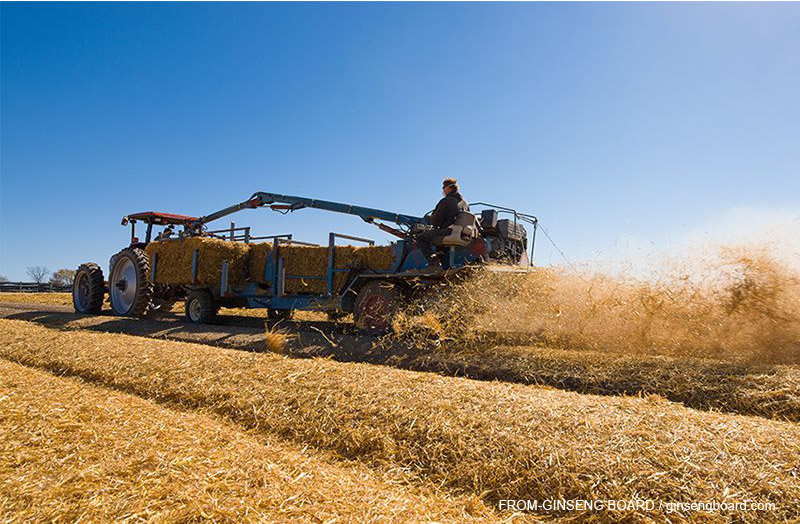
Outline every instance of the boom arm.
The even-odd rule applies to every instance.
[[[269,206],[274,210],[284,209],[290,211],[306,208],[313,208],[358,216],[367,222],[372,222],[376,219],[407,226],[426,223],[424,218],[390,212],[382,210],[322,200],[263,192],[258,192],[252,195],[250,199],[205,216],[199,217],[194,224],[198,226],[229,215],[243,209]]]

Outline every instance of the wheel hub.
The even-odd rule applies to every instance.
[[[81,273],[78,278],[74,288],[74,298],[80,311],[85,311],[88,305],[89,297],[89,286],[88,275]]]
[[[132,309],[136,298],[136,291],[137,275],[136,268],[133,262],[130,258],[126,257],[120,260],[112,270],[111,302],[113,308],[117,313],[126,314]]]
[[[199,300],[195,299],[190,302],[189,307],[189,313],[191,320],[197,322],[201,318],[202,312],[202,307]]]

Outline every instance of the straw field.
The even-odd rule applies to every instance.
[[[403,368],[487,380],[499,380],[516,383],[542,385],[576,392],[603,395],[657,395],[692,408],[727,412],[800,422],[800,366],[731,362],[716,360],[641,354],[626,355],[594,350],[568,350],[553,348],[521,346],[490,346],[461,348],[457,345],[453,348],[433,348],[406,353],[394,353],[387,359],[392,365]]]
[[[260,434],[278,436],[332,451],[346,458],[357,459],[379,471],[406,471],[416,480],[441,486],[450,493],[480,496],[489,504],[502,499],[544,499],[558,497],[585,499],[652,499],[665,502],[714,500],[726,503],[745,500],[775,503],[763,511],[743,512],[651,514],[641,509],[570,513],[571,518],[618,522],[707,520],[719,521],[768,522],[800,518],[800,427],[792,423],[692,410],[659,398],[599,397],[530,386],[483,382],[324,360],[292,360],[269,354],[252,354],[175,342],[158,342],[122,335],[56,331],[22,322],[0,320],[0,354],[8,359],[133,393],[140,396],[216,413]]]
[[[0,302],[30,303],[33,304],[73,306],[72,297],[71,293],[25,293],[5,292],[0,294]]]
[[[424,521],[493,522],[491,511],[473,498],[450,498],[434,492],[422,492],[358,465],[336,462],[323,454],[294,446],[271,436],[248,433],[239,426],[203,413],[174,411],[142,399],[0,360],[0,521],[34,522],[121,521],[196,522],[419,522]]]
[[[72,306],[72,295],[69,293],[2,293],[0,296],[0,302],[6,302],[65,306]],[[266,318],[266,309],[226,308],[220,308],[219,315],[228,315],[250,317],[262,317]],[[314,311],[298,311],[294,312],[293,318],[302,321],[324,321],[328,318],[325,313]],[[184,309],[184,304],[181,300],[173,304],[172,312],[182,316]],[[103,310],[110,310],[107,297],[103,304]]]
[[[655,394],[693,408],[753,415],[782,420],[800,421],[800,369],[796,366],[754,362],[696,358],[683,356],[653,355],[602,350],[576,350],[551,347],[502,346],[486,343],[432,345],[409,353],[394,350],[390,338],[385,345],[386,361],[395,367],[482,379],[544,385],[577,392],[604,395],[640,395]],[[0,295],[0,301],[10,295],[24,302],[40,301],[51,304],[72,303],[69,294],[5,294]],[[219,314],[266,318],[266,309],[223,309]],[[323,321],[327,318],[323,312],[297,311],[294,318],[301,321]],[[172,311],[182,315],[184,303],[178,302]]]

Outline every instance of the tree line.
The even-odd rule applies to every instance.
[[[51,272],[46,266],[27,266],[26,272],[33,282],[37,284],[41,284],[48,283],[57,286],[72,286],[76,271],[64,268]],[[6,277],[0,275],[0,283],[9,282]]]

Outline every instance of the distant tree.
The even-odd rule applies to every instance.
[[[50,278],[49,283],[53,285],[60,286],[71,286],[74,280],[75,275],[76,271],[75,270],[65,269],[60,269],[54,272]]]
[[[1,275],[0,276],[0,283],[4,283],[8,282],[8,280],[5,276]]]
[[[44,283],[47,276],[50,273],[48,268],[43,266],[30,266],[25,269],[27,273],[35,283],[40,284]]]

